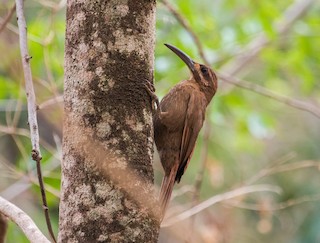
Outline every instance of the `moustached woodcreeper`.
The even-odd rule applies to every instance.
[[[187,168],[191,158],[200,129],[202,128],[205,117],[206,108],[217,91],[217,77],[210,67],[194,61],[183,52],[177,48],[168,44],[164,44],[173,52],[186,64],[191,72],[191,77],[180,82],[171,89],[168,94],[159,102],[153,92],[148,91],[156,102],[158,108],[153,117],[154,127],[154,136],[155,142],[165,174],[161,185],[159,201],[160,201],[161,219],[163,218],[171,196],[173,188],[175,182],[179,183],[182,176]]]

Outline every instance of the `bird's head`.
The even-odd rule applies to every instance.
[[[209,103],[215,94],[217,90],[218,83],[217,81],[217,77],[213,70],[209,67],[203,64],[198,63],[194,61],[186,54],[182,51],[175,47],[169,44],[165,44],[168,48],[176,54],[188,67],[192,74],[192,78],[199,86],[201,91],[205,93],[206,98],[208,102]]]

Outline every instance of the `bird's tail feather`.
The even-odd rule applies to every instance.
[[[170,201],[171,196],[175,182],[176,173],[178,168],[176,165],[176,168],[172,168],[172,169],[169,175],[165,175],[162,181],[160,192],[160,197],[159,197],[161,213],[161,220],[164,218],[165,212]]]

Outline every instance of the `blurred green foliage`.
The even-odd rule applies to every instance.
[[[306,243],[320,242],[319,170],[320,154],[320,118],[254,92],[231,86],[226,89],[221,81],[220,88],[208,110],[207,118],[210,129],[208,142],[203,140],[205,128],[200,135],[194,156],[186,173],[176,188],[177,193],[183,191],[186,185],[193,185],[201,167],[204,147],[207,155],[204,176],[200,194],[200,201],[249,183],[277,185],[283,189],[280,195],[268,192],[252,193],[234,200],[215,205],[197,215],[194,231],[194,242],[283,242]],[[234,75],[267,88],[278,94],[305,101],[320,108],[319,102],[320,54],[320,4],[316,2],[290,26],[285,34],[279,35],[275,26],[279,24],[285,24],[285,17],[292,17],[296,12],[285,12],[289,7],[302,1],[235,0],[203,1],[178,0],[169,2],[187,22],[200,40],[206,56],[214,70],[227,72],[234,60],[253,51],[248,48],[249,44],[263,34],[269,41],[253,59]],[[59,165],[62,124],[62,103],[54,100],[63,93],[63,71],[65,16],[65,6],[58,0],[46,1],[25,1],[32,69],[38,104],[46,106],[39,113],[39,118],[44,170],[50,208],[55,232],[57,232],[60,177]],[[41,208],[39,188],[36,184],[35,166],[29,158],[30,145],[27,136],[19,130],[9,131],[9,127],[18,127],[28,134],[26,119],[26,104],[15,17],[13,17],[5,29],[0,34],[0,169],[0,195],[9,191],[12,201],[24,210],[32,217],[43,232],[47,232]],[[169,9],[159,0],[157,11],[157,40],[155,54],[155,80],[158,96],[163,97],[172,86],[189,75],[186,66],[162,44],[173,44],[186,52],[197,61],[203,62],[189,31],[183,28]],[[186,235],[183,230],[191,230],[183,222],[163,230],[160,242],[184,242]],[[170,212],[179,211],[188,207],[193,197],[190,191],[174,198]],[[8,242],[28,242],[16,226],[10,222]],[[13,5],[13,1],[5,1],[0,7],[1,21]],[[155,166],[156,182],[160,183],[163,171],[157,160]],[[249,181],[269,168],[276,168],[274,173],[266,175],[254,181]],[[25,190],[19,191],[19,185],[30,185]],[[279,170],[280,166],[288,166],[286,171]],[[51,105],[45,105],[47,101],[53,101]]]

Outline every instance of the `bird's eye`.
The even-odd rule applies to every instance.
[[[201,68],[200,69],[203,74],[205,74],[209,71],[208,70],[205,66],[201,66]]]

